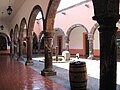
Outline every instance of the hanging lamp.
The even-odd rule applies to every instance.
[[[13,10],[11,6],[10,5],[10,0],[9,1],[9,5],[7,9],[8,16],[9,14],[10,16]]]

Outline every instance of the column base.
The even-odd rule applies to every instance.
[[[41,70],[41,75],[46,76],[52,76],[56,75],[56,72],[55,71],[51,71],[43,70],[42,72]]]
[[[32,60],[27,60],[25,63],[25,65],[30,66],[34,64]]]
[[[17,61],[19,61],[24,60],[23,56],[19,56],[17,59]]]
[[[91,60],[95,59],[93,55],[88,55],[90,56],[86,59],[91,59]]]
[[[10,54],[11,59],[14,55],[12,54]]]
[[[16,54],[14,54],[14,57],[17,58],[19,56]]]

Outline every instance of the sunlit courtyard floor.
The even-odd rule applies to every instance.
[[[73,58],[71,58],[70,61],[56,61],[56,63],[53,59],[53,64],[54,68],[57,73],[57,75],[55,76],[50,76],[46,78],[48,78],[59,84],[60,84],[69,90],[70,90],[69,75],[69,63],[74,60],[79,61],[80,61],[86,62],[87,72],[87,90],[99,90],[99,74],[100,68],[99,70],[100,62],[99,60],[92,60],[80,58],[79,59]],[[30,67],[32,68],[38,72],[41,73],[41,69],[42,71],[44,67],[44,57],[36,57],[38,58],[33,58],[34,64],[34,65]],[[117,62],[117,90],[120,90],[120,62]]]

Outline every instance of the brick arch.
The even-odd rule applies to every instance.
[[[52,32],[54,29],[53,30],[55,17],[56,15],[57,9],[61,0],[50,0],[48,7],[48,8],[45,20],[45,28],[46,32]]]
[[[23,17],[21,21],[20,26],[19,37],[22,37],[23,39],[23,34],[24,30],[26,30],[27,30],[27,24],[26,19]],[[27,35],[27,31],[26,32],[26,36]],[[26,27],[26,28],[25,28],[25,27]]]
[[[28,23],[28,28],[27,35],[29,36],[30,35],[31,37],[34,26],[35,21],[37,16],[40,11],[42,15],[43,24],[44,26],[44,17],[42,9],[39,5],[35,5],[37,6],[34,6],[30,15]],[[43,29],[44,31],[44,27],[43,25]]]
[[[74,28],[79,27],[83,27],[86,31],[88,35],[88,30],[87,29],[84,25],[80,24],[74,24],[76,25],[72,25],[67,31],[66,35],[66,39],[67,41],[65,42],[69,42],[69,38],[71,33]]]
[[[15,41],[18,37],[19,31],[18,28],[19,30],[18,25],[19,24],[16,24],[14,30],[14,39]]]

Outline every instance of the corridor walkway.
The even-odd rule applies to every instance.
[[[42,76],[37,72],[32,69],[28,66],[26,66],[23,64],[19,62],[15,59],[12,58],[12,59],[8,56],[10,55],[0,55],[0,90],[67,90],[67,89],[58,84],[57,84],[50,80]]]
[[[99,64],[100,66],[100,60],[91,60],[80,58],[78,59],[71,57],[71,60],[69,61],[63,62],[54,62],[53,64],[54,68],[57,73],[57,75],[56,76],[52,76],[46,77],[57,83],[61,85],[66,88],[68,89],[66,90],[70,90],[69,74],[69,65],[70,61],[71,61],[76,60],[86,62],[87,72],[87,90],[99,90],[99,73],[100,75],[99,71],[100,73],[99,69],[100,71],[99,66],[100,68]],[[38,58],[33,58],[34,64],[34,65],[30,67],[40,73],[41,71],[42,69],[43,71],[44,65],[44,57],[36,57]],[[120,62],[117,62],[117,89],[115,90],[120,90]],[[22,61],[22,63],[25,63],[25,61]]]

